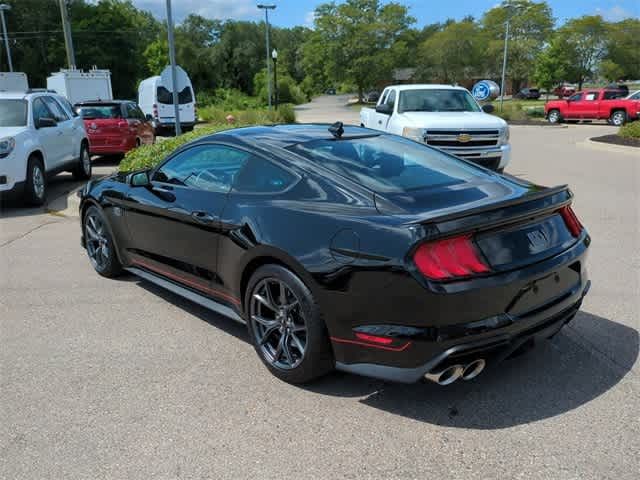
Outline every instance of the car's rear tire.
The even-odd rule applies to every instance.
[[[549,123],[556,124],[561,123],[562,119],[562,117],[559,110],[555,109],[553,109],[548,112],[547,117]]]
[[[245,296],[245,310],[250,338],[259,357],[272,374],[284,381],[298,384],[312,381],[332,371],[334,367],[334,358],[325,324],[319,307],[310,290],[294,273],[279,265],[265,265],[256,270],[249,280]]]
[[[85,212],[82,225],[86,248],[90,261],[96,272],[105,277],[109,278],[113,278],[121,274],[123,270],[122,266],[118,258],[115,245],[105,217],[101,210],[95,206],[90,206]]]
[[[613,126],[621,126],[625,124],[627,120],[627,115],[625,111],[621,110],[616,110],[611,113],[610,120],[609,118],[610,122]]]
[[[83,142],[81,146],[79,159],[78,163],[72,172],[73,178],[76,180],[87,180],[91,178],[92,172],[92,167],[91,156],[89,152],[88,145]]]
[[[27,165],[26,179],[24,189],[24,199],[25,203],[35,206],[40,206],[44,204],[46,200],[46,192],[47,184],[46,175],[42,159],[36,155],[30,155]]]

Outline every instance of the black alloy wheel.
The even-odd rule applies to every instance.
[[[103,214],[97,207],[93,206],[87,210],[83,222],[84,235],[87,253],[91,263],[94,268],[99,274],[109,278],[119,275],[122,271],[122,267],[118,259],[113,240],[109,231]]]

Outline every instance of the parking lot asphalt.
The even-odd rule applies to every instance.
[[[442,387],[432,384],[400,385],[338,373],[305,387],[287,385],[271,377],[255,355],[243,327],[130,276],[108,281],[94,273],[79,243],[79,224],[71,209],[5,209],[0,216],[0,479],[287,478],[453,478],[636,479],[640,470],[640,369],[638,365],[640,311],[640,155],[595,148],[583,142],[589,137],[613,131],[607,126],[579,125],[566,128],[512,127],[512,173],[547,185],[569,183],[576,195],[575,209],[593,237],[589,263],[593,287],[576,319],[558,335],[526,355],[513,359],[471,381]],[[313,110],[319,105],[317,122],[346,114],[336,96],[305,107],[304,121],[313,120]],[[60,176],[54,189],[62,193],[78,185]],[[96,171],[102,175],[114,167],[106,164]]]

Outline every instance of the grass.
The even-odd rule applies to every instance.
[[[640,119],[632,122],[628,123],[620,128],[618,132],[619,137],[628,138],[640,139]]]

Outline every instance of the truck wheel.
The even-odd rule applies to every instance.
[[[561,114],[560,114],[559,110],[555,109],[549,111],[548,115],[548,119],[549,123],[556,124],[561,122],[562,120]]]
[[[627,119],[627,116],[625,111],[621,110],[617,110],[613,112],[612,111],[610,118],[610,123],[615,126],[621,126],[625,124]]]

